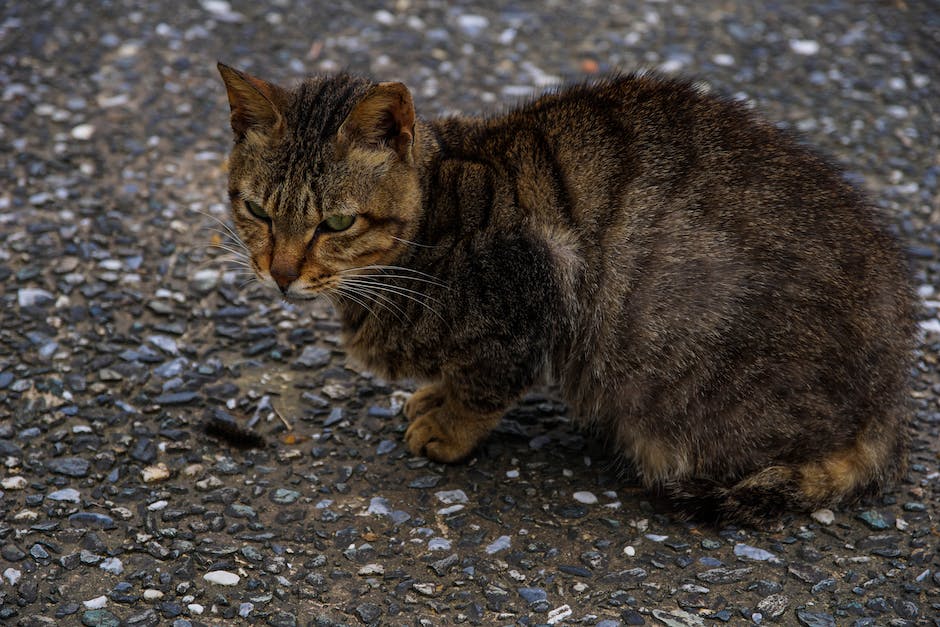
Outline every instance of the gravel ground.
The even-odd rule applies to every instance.
[[[17,625],[355,625],[476,624],[691,625],[777,623],[791,625],[940,625],[940,558],[937,554],[940,319],[940,111],[940,4],[926,1],[798,0],[758,8],[746,1],[515,2],[482,7],[429,0],[378,3],[273,1],[164,3],[8,1],[0,5],[0,471],[0,622]],[[218,259],[214,218],[225,219],[223,157],[230,141],[225,94],[214,67],[217,59],[282,82],[343,68],[409,83],[422,114],[494,111],[549,85],[619,68],[655,67],[702,78],[713,88],[748,100],[835,157],[891,216],[910,251],[916,284],[925,303],[912,395],[918,415],[910,472],[894,492],[856,509],[792,516],[779,533],[705,528],[672,520],[668,506],[651,501],[600,444],[573,429],[565,408],[548,389],[529,394],[469,464],[447,468],[408,455],[401,441],[406,420],[398,413],[408,382],[388,382],[346,367],[333,315],[324,303],[295,308],[256,290]],[[206,436],[199,426],[212,416],[251,425],[267,440],[263,449],[241,450]]]

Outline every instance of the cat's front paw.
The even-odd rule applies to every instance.
[[[478,437],[466,430],[460,429],[458,425],[447,419],[440,408],[435,408],[430,411],[414,418],[405,433],[405,440],[411,454],[425,456],[434,461],[445,463],[452,463],[460,461],[470,454],[478,442]]]
[[[420,416],[428,413],[433,409],[438,408],[443,405],[445,398],[444,392],[440,384],[430,384],[421,387],[411,395],[405,403],[403,409],[405,415],[409,420],[413,421]]]

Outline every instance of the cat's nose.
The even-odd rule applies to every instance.
[[[276,264],[271,266],[270,273],[275,282],[278,286],[283,294],[286,294],[291,283],[299,277],[299,273],[296,268],[280,266]]]

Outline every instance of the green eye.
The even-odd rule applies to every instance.
[[[355,214],[339,214],[330,217],[324,220],[320,225],[326,230],[336,232],[343,231],[352,226],[356,219]]]
[[[254,202],[247,200],[246,199],[245,203],[249,211],[256,217],[263,220],[271,219],[269,215],[261,206]]]

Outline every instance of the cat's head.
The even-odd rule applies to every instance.
[[[374,83],[344,74],[307,80],[291,91],[219,63],[219,69],[227,89],[235,141],[229,161],[229,191],[233,220],[250,256],[250,265],[262,283],[278,287],[285,296],[304,298],[337,288],[342,277],[393,264],[417,229],[421,203],[416,157],[415,113],[410,93],[403,83]]]

